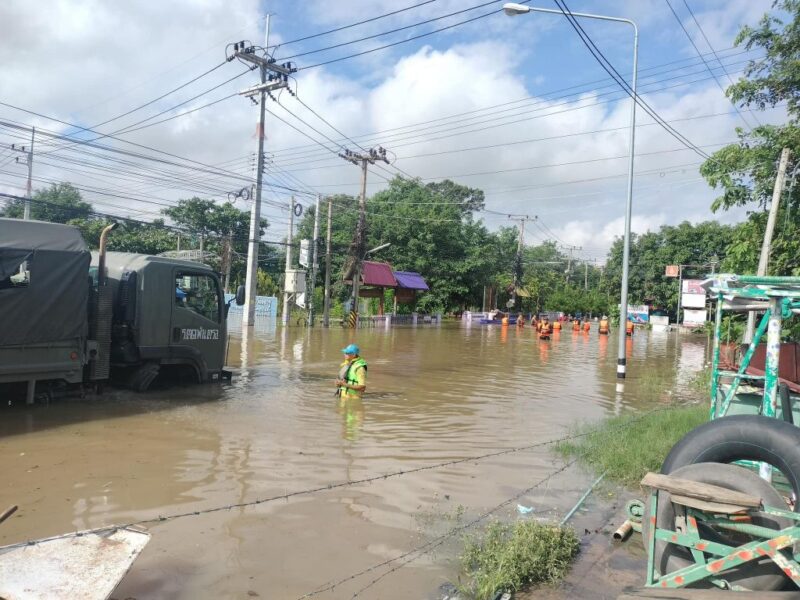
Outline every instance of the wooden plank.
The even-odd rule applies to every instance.
[[[724,600],[732,598],[736,600],[800,600],[800,592],[793,591],[787,592],[766,592],[762,591],[750,592],[733,592],[714,589],[693,590],[687,589],[670,589],[640,588],[635,590],[628,590],[619,595],[617,600]]]
[[[640,481],[643,486],[654,488],[682,496],[706,501],[751,508],[759,508],[762,504],[761,499],[751,495],[727,489],[722,487],[650,472]]]
[[[671,501],[676,504],[693,508],[710,513],[729,515],[737,514],[745,512],[751,508],[751,507],[701,500],[677,494],[671,494]]]

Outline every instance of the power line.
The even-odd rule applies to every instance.
[[[434,22],[453,16],[464,13],[496,3],[501,0],[490,0],[490,1],[464,9],[408,25],[400,27],[387,31],[332,45],[325,47],[297,53],[277,60],[281,61],[319,53],[373,39],[398,32],[403,31]]]
[[[529,96],[479,108],[402,126],[395,127],[363,134],[354,137],[362,138],[384,134],[394,131],[420,126],[486,111],[496,114],[498,108],[533,100],[534,104],[538,104],[554,95],[569,91],[575,90],[574,95],[589,90],[594,90],[593,85],[602,83],[609,82],[597,89],[612,87],[618,88],[617,82],[609,77],[603,78],[545,92],[539,96]],[[648,77],[678,71],[700,65],[696,57],[686,59],[682,59],[654,65],[639,70],[640,74],[646,72],[657,71]],[[287,147],[275,150],[276,153],[284,154],[288,151],[312,147],[311,145],[304,145]],[[744,54],[748,54],[757,50],[742,50],[725,55],[723,58],[728,59]],[[664,67],[690,61],[694,64],[658,71]],[[573,93],[556,97],[556,99],[567,98]],[[737,48],[733,47],[720,51],[724,52]]]
[[[425,0],[425,1],[400,9],[343,26],[292,40],[273,46],[274,49],[284,46],[331,34],[358,26],[364,24],[375,21],[404,12],[437,1],[435,0]]]
[[[723,70],[726,74],[731,85],[735,84],[730,74],[722,63],[717,53],[713,47],[705,32],[688,3],[687,0],[683,0],[684,5],[687,9],[703,38]],[[762,125],[756,113],[752,111],[748,111],[757,124]]]
[[[714,74],[706,60],[702,56],[700,51],[669,0],[665,0],[666,3],[675,19],[678,23],[698,56],[700,57],[707,70],[713,77],[714,81],[726,97],[727,99],[727,95],[724,88],[717,78]],[[751,125],[746,120],[743,115],[739,110],[735,103],[731,100],[731,103],[734,109],[748,129],[752,129]]]
[[[617,89],[594,95],[595,99],[611,95],[608,99],[589,102],[582,98],[577,100],[578,106],[569,106],[576,102],[568,99],[553,105],[551,100],[540,100],[532,105],[545,104],[542,108],[530,110],[526,107],[518,107],[497,112],[525,111],[501,116],[493,116],[487,119],[482,116],[468,118],[463,121],[471,121],[475,119],[484,119],[459,125],[459,121],[428,127],[422,127],[409,131],[378,138],[370,134],[370,138],[385,143],[391,142],[395,148],[449,138],[494,129],[535,119],[567,113],[617,101],[621,98],[615,96],[621,93],[625,96],[625,92]],[[305,162],[305,159],[320,155],[308,150],[287,152],[278,151],[274,154],[280,154],[285,160]],[[708,76],[690,81],[682,81],[670,86],[661,87],[653,91],[663,91],[707,80]],[[651,82],[640,87],[647,88],[670,80],[683,78],[679,75],[672,78]],[[430,130],[445,127],[436,131]],[[480,128],[476,125],[486,125]],[[556,111],[560,107],[567,107]],[[551,111],[544,113],[545,109]]]
[[[298,68],[298,70],[306,70],[339,62],[386,49],[413,41],[475,21],[492,15],[502,11],[501,8],[496,10],[437,29],[388,44],[356,53],[341,57]],[[520,0],[524,3],[528,3],[531,0]]]
[[[636,93],[619,73],[582,27],[563,0],[554,0],[557,5],[589,51],[604,70],[616,80],[619,84],[643,110],[662,125],[664,129],[684,145],[693,149],[698,154],[705,159],[711,158],[679,132],[666,123],[654,109]]]

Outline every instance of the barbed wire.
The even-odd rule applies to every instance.
[[[531,486],[521,491],[470,521],[462,525],[454,527],[444,534],[433,540],[399,556],[384,562],[381,567],[406,557],[410,558],[382,574],[354,593],[351,598],[355,598],[384,578],[423,556],[444,543],[447,539],[472,527],[489,517],[504,507],[514,502],[566,470],[577,462],[577,457],[550,473]],[[367,572],[380,567],[377,566],[364,571]],[[354,576],[357,577],[365,573],[361,573]]]
[[[117,530],[162,523],[182,518],[232,510],[238,508],[244,508],[297,497],[373,482],[434,469],[506,455],[570,441],[593,434],[594,430],[589,430],[523,446],[508,448],[487,453],[433,464],[366,477],[360,479],[337,482],[263,498],[203,509],[154,517],[122,524],[111,525],[32,540],[2,546],[3,550],[37,545],[46,542]],[[681,406],[675,405],[654,409],[641,414],[635,418],[611,430],[626,428],[652,414]]]

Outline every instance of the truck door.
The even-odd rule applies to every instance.
[[[190,269],[175,269],[175,284],[173,288],[171,345],[173,349],[173,357],[183,356],[181,348],[187,350],[187,355],[200,353],[208,370],[207,377],[216,378],[223,366],[225,345],[225,329],[223,321],[223,298],[218,279],[208,272],[194,271]]]

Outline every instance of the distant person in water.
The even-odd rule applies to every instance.
[[[344,354],[345,360],[340,366],[339,374],[336,383],[337,389],[336,394],[341,398],[360,398],[366,389],[367,364],[365,360],[359,356],[360,348],[355,344],[351,344],[341,350]]]

